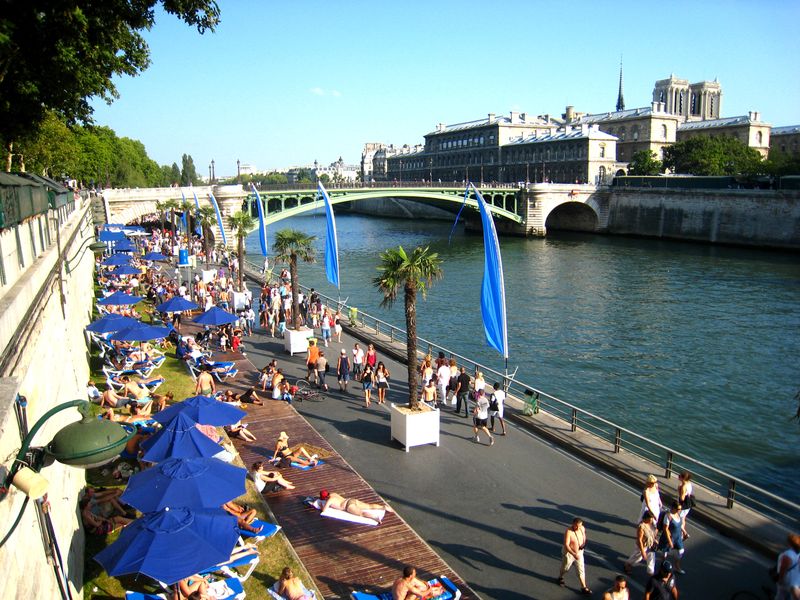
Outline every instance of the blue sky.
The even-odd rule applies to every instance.
[[[321,161],[324,165],[342,156],[347,163],[358,163],[364,142],[417,143],[440,122],[454,123],[512,111],[560,115],[568,103],[588,113],[615,109],[619,61],[623,57],[626,107],[649,106],[654,82],[672,74],[693,81],[718,79],[723,89],[722,116],[735,116],[759,109],[763,119],[775,126],[800,124],[800,38],[796,31],[800,16],[799,0],[658,2],[546,1],[405,0],[400,2],[295,0],[219,0],[223,20],[215,33],[200,34],[171,16],[159,13],[155,27],[144,35],[151,49],[152,66],[140,76],[116,81],[121,97],[111,105],[95,101],[95,121],[144,143],[151,157],[161,164],[179,163],[182,153],[192,154],[199,174],[207,176],[209,163],[214,158],[217,176],[235,175],[237,158],[262,170]]]

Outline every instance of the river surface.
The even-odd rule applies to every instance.
[[[543,239],[501,238],[505,274],[511,371],[519,367],[517,379],[789,499],[800,501],[798,451],[800,424],[789,421],[798,406],[793,398],[800,388],[800,258],[797,254],[580,234],[561,234]],[[418,304],[418,335],[502,372],[503,359],[485,343],[480,310],[480,292],[483,264],[482,236],[466,234],[460,226],[448,245],[451,224],[444,221],[384,219],[337,213],[342,301],[403,329],[402,296],[391,310],[379,307],[382,297],[372,284],[381,250],[402,245],[407,249],[427,245],[442,258],[444,275]],[[318,263],[299,265],[299,281],[335,298],[338,291],[325,280],[324,259],[325,216],[321,214],[286,219],[268,231],[272,242],[277,229],[292,228],[317,236]],[[251,235],[247,243],[250,261],[261,262],[257,237]]]

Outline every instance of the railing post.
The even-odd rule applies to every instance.
[[[665,473],[665,478],[670,478],[672,474],[674,456],[672,451],[667,451],[667,459]]]
[[[390,327],[390,343],[393,343],[394,341],[394,327]]]
[[[621,449],[621,442],[622,438],[621,431],[618,427],[615,431],[614,452],[615,453],[619,453]]]
[[[730,479],[729,482],[727,497],[727,501],[726,505],[728,509],[733,508],[735,497],[736,482],[734,479]]]
[[[572,432],[576,432],[577,428],[578,414],[576,407],[572,409],[571,420],[571,430]]]

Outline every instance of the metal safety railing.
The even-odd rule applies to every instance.
[[[474,372],[480,370],[489,384],[493,381],[504,382],[508,395],[507,402],[526,414],[533,415],[541,411],[566,423],[572,432],[582,430],[608,443],[615,454],[626,452],[645,461],[667,479],[685,470],[692,474],[693,481],[699,486],[724,498],[728,509],[737,504],[776,520],[795,524],[800,518],[800,505],[777,495],[717,468],[639,434],[593,413],[562,400],[515,378],[508,378],[505,374],[419,336],[417,346],[419,354],[434,356],[441,352]],[[391,342],[406,342],[406,330],[357,310],[357,322],[350,325],[376,336],[384,335]],[[337,307],[346,317],[352,307],[338,300],[319,294],[327,305]],[[246,263],[255,271],[260,270],[251,263]],[[307,292],[308,288],[299,286]]]

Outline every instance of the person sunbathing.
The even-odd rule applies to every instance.
[[[231,390],[225,390],[223,397],[219,399],[224,402],[235,403],[237,402],[242,403],[251,403],[255,405],[263,405],[263,401],[257,395],[254,388],[251,388],[240,394],[235,393]]]
[[[248,431],[247,426],[240,421],[224,428],[229,437],[235,437],[247,442],[255,442],[257,439],[255,435]]]
[[[100,398],[99,404],[101,408],[120,408],[124,406],[128,403],[128,399],[124,394],[122,395],[116,393],[111,385],[108,385],[106,390],[102,394]]]
[[[82,522],[87,532],[93,535],[106,535],[119,528],[124,527],[133,521],[125,516],[112,514],[109,516],[103,516],[103,510],[102,503],[92,503],[91,498],[87,496],[80,502]]]
[[[416,571],[414,567],[406,566],[403,571],[403,576],[395,580],[392,589],[392,596],[393,600],[424,600],[441,595],[444,589],[438,586],[433,586],[416,578]]]
[[[324,503],[322,511],[331,508],[343,511],[358,516],[375,520],[380,523],[384,516],[385,512],[394,512],[392,508],[383,503],[369,503],[353,498],[346,498],[337,493],[322,489],[319,496]]]
[[[104,414],[102,418],[115,422],[137,423],[150,420],[151,414],[152,400],[142,406],[141,408],[137,402],[132,402],[129,406],[130,414],[129,416],[117,415],[110,407]]]
[[[131,380],[129,376],[125,375],[118,380],[123,384],[122,394],[135,400],[138,402],[146,402],[150,400],[151,392],[145,384],[154,381],[161,379],[160,377],[155,377],[135,382]]]
[[[295,486],[290,482],[282,477],[278,471],[268,471],[264,469],[264,462],[258,461],[252,465],[250,474],[259,492],[263,492],[270,485],[272,489],[266,491],[279,491],[280,488],[291,489],[295,489]]]
[[[271,462],[276,463],[281,467],[290,467],[292,462],[298,463],[302,466],[314,466],[318,463],[317,455],[312,455],[302,446],[293,449],[288,446],[288,434],[282,431],[279,436]]]
[[[277,593],[289,600],[312,600],[313,597],[306,594],[306,590],[301,581],[298,577],[294,576],[292,569],[285,566],[277,583]]]
[[[253,527],[251,524],[256,518],[256,510],[248,507],[237,504],[236,502],[231,501],[222,505],[223,509],[230,514],[237,517],[237,524],[239,528],[253,533],[258,533],[263,529],[263,525],[257,528]]]

